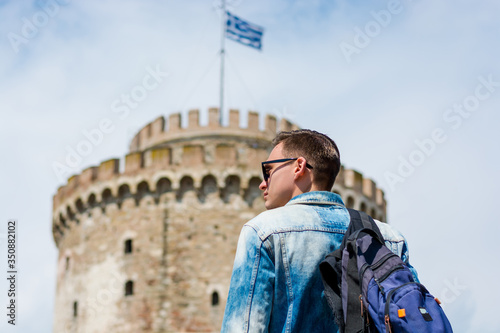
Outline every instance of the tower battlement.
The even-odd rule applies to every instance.
[[[134,137],[130,145],[130,152],[142,151],[163,142],[169,141],[180,140],[188,138],[218,135],[223,136],[233,136],[258,138],[268,140],[272,140],[277,131],[288,131],[298,129],[298,126],[285,119],[281,119],[279,126],[278,126],[276,117],[272,115],[265,115],[263,131],[259,126],[259,113],[252,111],[248,112],[247,122],[246,126],[240,126],[240,111],[236,109],[229,110],[229,121],[228,126],[223,126],[221,122],[220,113],[218,108],[210,108],[208,111],[208,124],[201,126],[200,121],[200,113],[198,109],[193,109],[188,112],[188,118],[187,127],[182,127],[182,113],[176,113],[169,115],[168,121],[162,116],[156,119],[142,128]]]

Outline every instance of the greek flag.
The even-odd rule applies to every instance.
[[[262,45],[261,41],[264,29],[261,27],[243,20],[233,15],[228,11],[226,11],[227,16],[226,27],[226,37],[233,40],[248,46],[261,50]]]

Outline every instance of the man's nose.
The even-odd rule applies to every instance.
[[[265,191],[265,190],[267,187],[267,183],[264,179],[260,184],[259,187],[260,190]]]

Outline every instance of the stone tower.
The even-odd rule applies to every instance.
[[[229,126],[221,126],[218,108],[208,110],[208,125],[200,126],[198,110],[189,111],[187,128],[181,128],[181,114],[171,114],[167,123],[162,116],[148,124],[133,138],[121,173],[118,159],[107,160],[68,179],[68,183],[59,188],[53,199],[53,236],[59,250],[54,325],[54,332],[214,332],[220,329],[239,232],[244,223],[265,209],[258,185],[262,181],[260,162],[267,159],[271,142],[278,130],[290,130],[299,128],[285,119],[278,125],[275,117],[266,115],[263,129],[259,129],[259,114],[249,111],[247,127],[241,128],[238,110],[229,110]],[[386,205],[382,191],[356,171],[342,169],[332,190],[342,195],[348,206],[363,210],[381,220],[385,220]]]

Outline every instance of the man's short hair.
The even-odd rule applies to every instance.
[[[334,141],[326,135],[313,130],[301,129],[302,130],[286,131],[279,132],[272,142],[273,147],[283,142],[283,153],[284,157],[289,158],[304,157],[309,164],[313,166],[312,172],[314,176],[315,184],[325,190],[330,191],[339,172],[341,164],[339,151]]]

